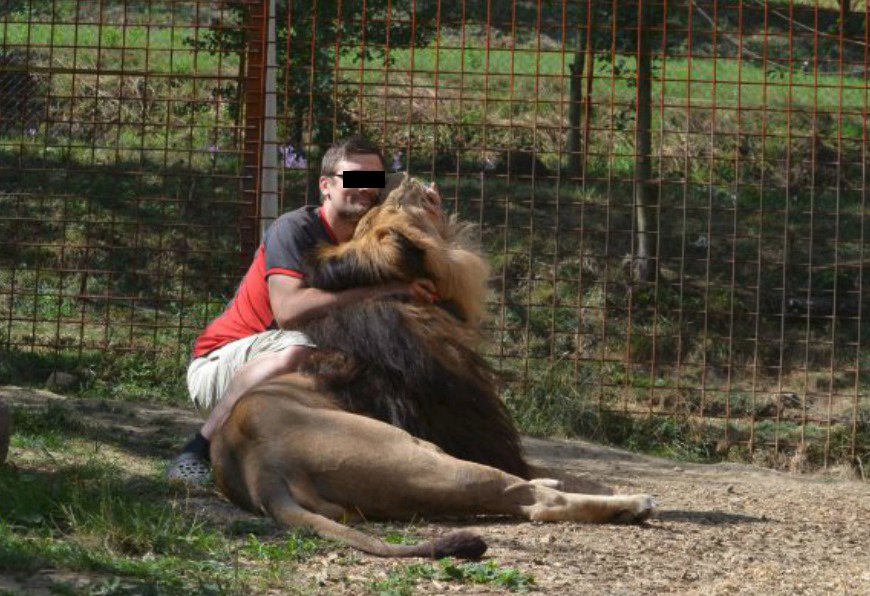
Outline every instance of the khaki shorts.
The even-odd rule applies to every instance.
[[[297,331],[271,330],[237,340],[191,362],[188,368],[187,379],[189,394],[196,407],[202,412],[210,412],[222,398],[229,384],[241,366],[263,354],[277,353],[293,346],[317,347],[305,334]]]

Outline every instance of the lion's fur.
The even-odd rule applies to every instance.
[[[285,526],[305,526],[375,555],[479,558],[487,547],[481,538],[468,532],[455,532],[441,539],[412,546],[387,544],[338,522],[359,517],[401,519],[422,515],[509,514],[542,521],[638,521],[650,515],[653,501],[645,495],[616,497],[580,495],[555,491],[556,480],[532,480],[521,451],[518,433],[497,393],[494,373],[476,350],[486,294],[487,265],[470,239],[469,228],[451,220],[434,218],[426,208],[427,190],[420,183],[405,178],[380,206],[369,211],[349,243],[322,251],[311,264],[308,280],[316,287],[332,289],[423,277],[433,278],[444,304],[413,303],[396,298],[366,300],[340,309],[304,328],[318,346],[302,371],[261,383],[243,396],[212,440],[211,454],[217,486],[234,502],[248,510],[268,514]]]
[[[369,553],[382,556],[479,557],[487,548],[481,538],[468,532],[455,532],[437,540],[416,545],[390,545],[339,522],[357,519],[410,519],[422,515],[458,515],[495,514],[521,516],[536,521],[629,522],[646,519],[654,508],[651,498],[644,495],[612,496],[584,495],[560,492],[555,481],[541,479],[528,481],[494,468],[450,457],[436,446],[387,423],[338,408],[325,394],[311,389],[309,380],[292,373],[258,385],[238,401],[229,418],[213,438],[211,452],[217,486],[233,501],[252,511],[268,514],[286,527],[308,527],[327,537],[340,540]]]

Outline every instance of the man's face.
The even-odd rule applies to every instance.
[[[384,165],[378,156],[373,154],[355,155],[338,162],[335,172],[330,175],[320,176],[320,188],[324,198],[324,204],[331,201],[332,207],[338,216],[349,221],[358,221],[377,202],[380,188],[344,188],[342,173],[349,171],[383,171]]]

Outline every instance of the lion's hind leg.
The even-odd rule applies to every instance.
[[[654,513],[655,503],[650,495],[622,495],[612,496],[582,495],[574,493],[562,493],[557,503],[538,503],[528,509],[530,519],[534,521],[576,521],[596,523],[641,523],[647,519]]]
[[[329,501],[318,494],[314,485],[309,478],[296,477],[291,481],[285,482],[292,499],[304,509],[332,520],[338,520],[347,523],[360,519],[359,515],[334,502]]]
[[[303,506],[292,497],[288,488],[273,490],[264,498],[262,508],[285,528],[309,528],[323,537],[340,541],[369,554],[386,557],[418,557],[441,558],[450,556],[468,559],[479,559],[485,552],[487,547],[481,536],[465,531],[454,532],[440,538],[415,545],[397,545],[389,544],[330,518],[340,519],[348,515],[345,508],[308,493],[304,498],[317,508],[318,512],[312,511]],[[301,492],[298,487],[293,492]]]
[[[625,495],[609,496],[568,493],[552,488],[550,479],[536,479],[535,481],[518,483],[508,487],[504,490],[502,498],[506,500],[521,513],[533,521],[572,521],[592,523],[639,523],[649,518],[655,509],[655,503],[650,495]]]

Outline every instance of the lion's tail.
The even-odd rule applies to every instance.
[[[397,545],[386,543],[374,537],[303,508],[288,495],[285,494],[272,499],[266,508],[271,516],[285,527],[308,527],[323,537],[340,541],[369,554],[385,557],[426,557],[438,559],[450,556],[465,559],[479,559],[488,548],[482,537],[467,531],[457,531],[434,540],[414,545]]]

